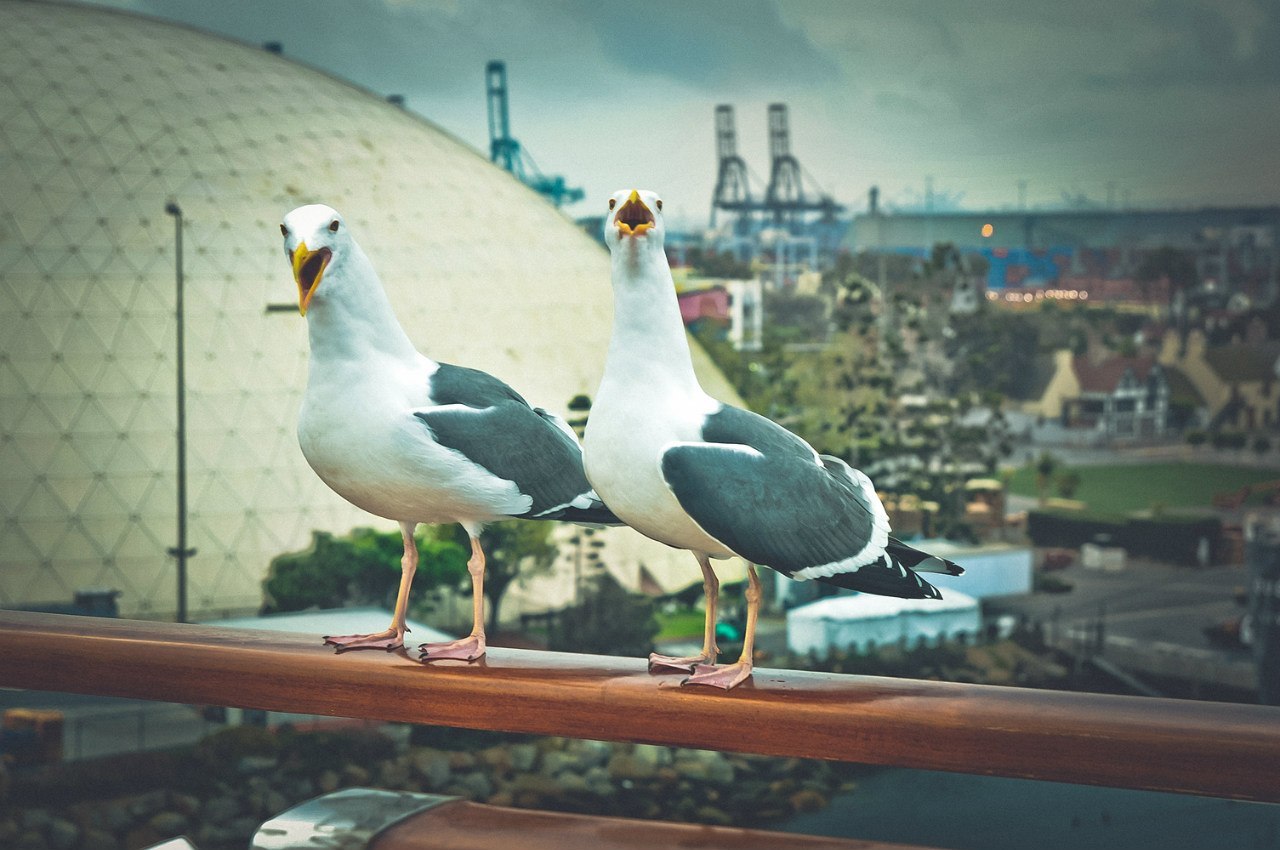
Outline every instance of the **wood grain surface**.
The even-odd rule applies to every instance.
[[[680,685],[680,674],[650,675],[643,660],[493,648],[482,661],[419,663],[403,652],[361,651],[337,654],[317,637],[210,627],[0,611],[0,686],[610,740],[889,765],[1280,802],[1280,709],[1260,706],[1088,694],[925,681],[759,669],[753,680],[730,692]]]

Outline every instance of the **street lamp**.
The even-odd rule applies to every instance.
[[[177,622],[187,622],[187,559],[195,554],[197,550],[188,547],[187,539],[185,388],[184,288],[183,267],[183,212],[176,202],[170,201],[165,205],[164,212],[175,219],[175,276],[176,294],[175,301],[176,323],[176,374],[177,418],[176,432],[177,448],[177,545],[166,551],[177,560]]]

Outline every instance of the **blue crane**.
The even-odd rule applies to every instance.
[[[548,198],[556,207],[581,200],[585,195],[581,188],[567,186],[564,176],[550,176],[542,174],[530,155],[510,133],[505,62],[491,60],[486,67],[487,95],[491,161],[508,171],[526,185]]]

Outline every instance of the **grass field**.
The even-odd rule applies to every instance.
[[[702,636],[705,618],[704,612],[699,610],[683,609],[667,614],[659,614],[660,631],[655,639],[662,640]]]
[[[1154,463],[1150,464],[1060,467],[1054,477],[1069,469],[1080,475],[1080,484],[1073,498],[1084,501],[1090,513],[1124,513],[1147,509],[1158,503],[1169,509],[1211,507],[1213,494],[1280,478],[1280,473],[1274,470],[1201,463]],[[1021,466],[1015,471],[1009,487],[1011,493],[1037,497],[1035,469]],[[1261,498],[1255,494],[1246,504],[1260,504]],[[1058,496],[1056,485],[1051,485],[1047,496]]]

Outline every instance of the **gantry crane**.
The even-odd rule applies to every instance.
[[[509,120],[507,84],[505,62],[491,60],[486,67],[486,80],[491,161],[508,171],[526,185],[548,198],[557,207],[580,200],[585,196],[581,188],[567,186],[564,176],[550,176],[542,174],[531,156],[511,134]]]

